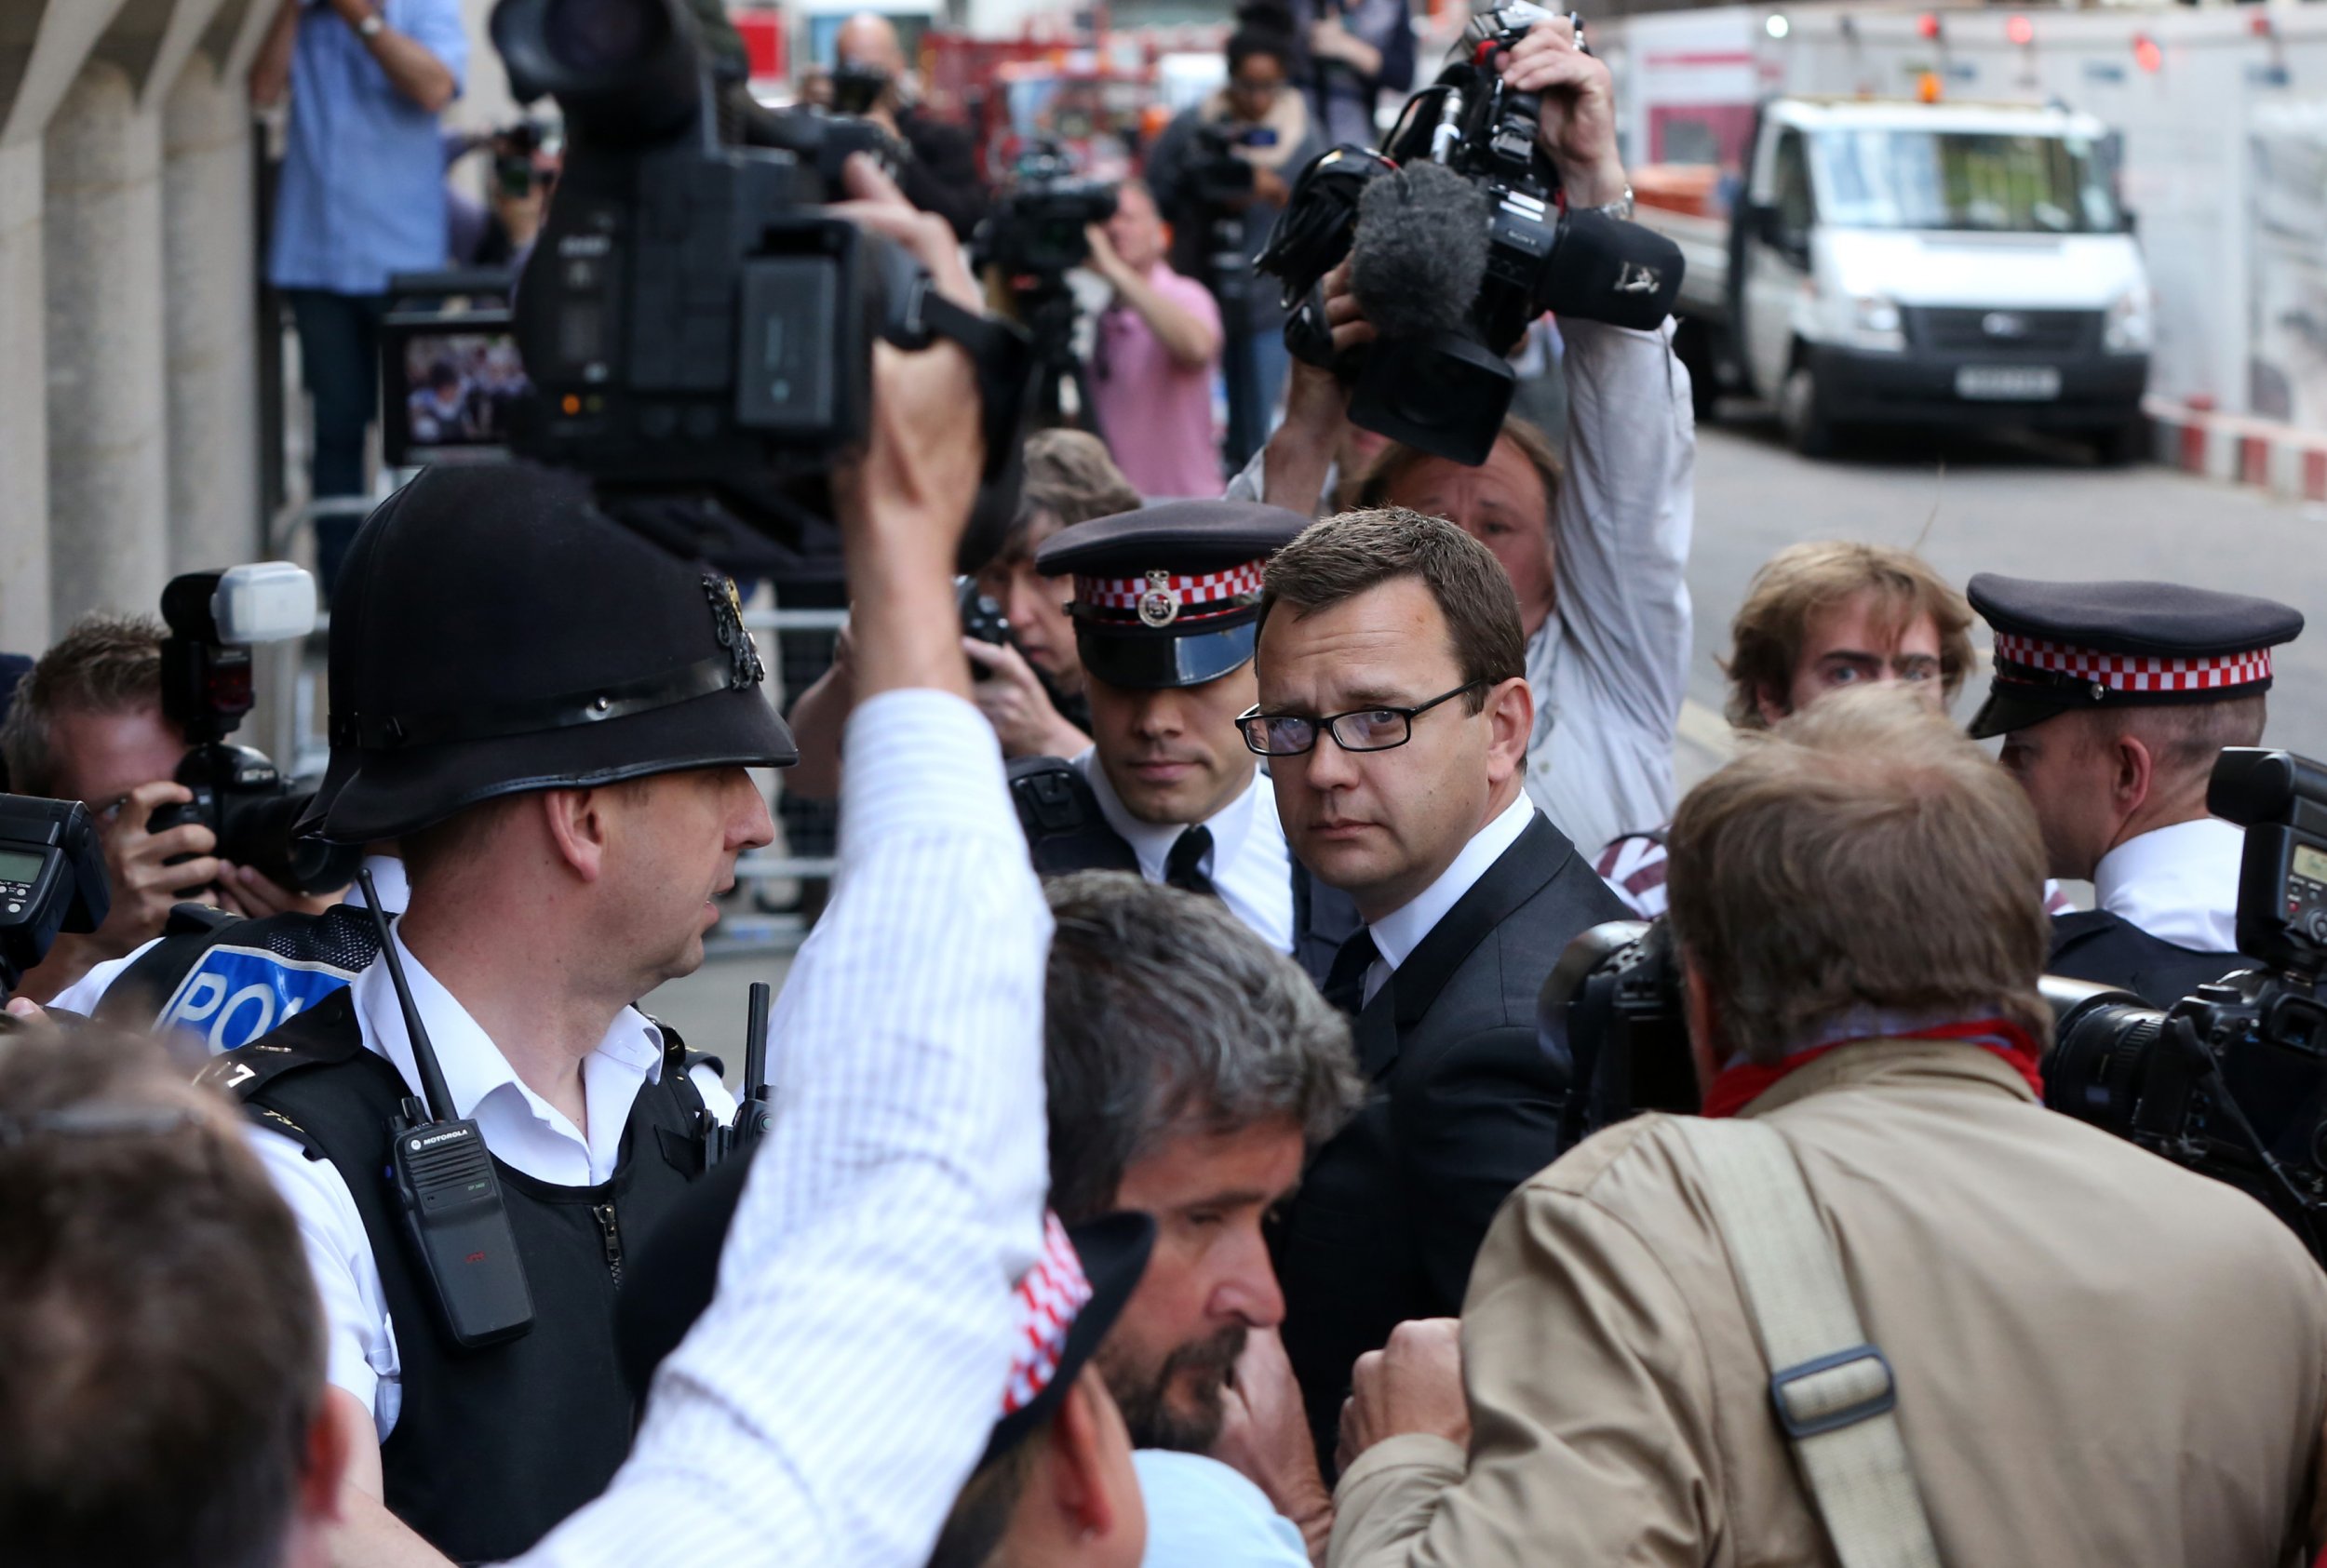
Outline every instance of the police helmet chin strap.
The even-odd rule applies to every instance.
[[[391,1124],[391,1170],[401,1213],[449,1335],[461,1347],[473,1349],[516,1337],[532,1327],[533,1307],[493,1161],[477,1121],[454,1117],[452,1096],[415,1002],[370,871],[360,867],[356,876],[374,923],[421,1080],[422,1096],[406,1098]]]

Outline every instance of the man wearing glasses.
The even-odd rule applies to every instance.
[[[1307,527],[1310,519],[1288,510],[1248,502],[1187,500],[1072,525],[1053,536],[1037,554],[1040,573],[1075,579],[1069,612],[1084,673],[1095,745],[1070,761],[1097,808],[1070,860],[1042,859],[1045,869],[1137,867],[1147,879],[1215,897],[1278,951],[1290,952],[1319,978],[1358,919],[1345,898],[1317,882],[1289,855],[1276,804],[1240,736],[1236,719],[1257,696],[1252,663],[1265,559]]]
[[[1292,851],[1320,883],[1350,895],[1365,925],[1343,945],[1325,980],[1326,996],[1353,1013],[1357,1064],[1373,1092],[1353,1120],[1318,1153],[1284,1215],[1276,1247],[1287,1313],[1283,1335],[1322,1457],[1330,1455],[1353,1363],[1405,1320],[1459,1315],[1474,1253],[1504,1196],[1555,1158],[1567,1073],[1536,1042],[1536,993],[1571,937],[1626,912],[1565,836],[1531,804],[1524,786],[1533,708],[1515,593],[1492,554],[1453,524],[1394,507],[1351,513],[1313,525],[1268,562],[1258,616],[1256,708],[1239,717],[1248,746],[1267,756],[1277,810]]]

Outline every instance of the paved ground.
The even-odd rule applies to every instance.
[[[1749,406],[1732,405],[1733,419],[1701,432],[1696,479],[1696,534],[1689,579],[1696,610],[1695,654],[1675,756],[1684,785],[1703,775],[1728,753],[1728,730],[1719,716],[1725,687],[1716,661],[1752,570],[1783,544],[1815,538],[1848,538],[1918,546],[1957,583],[1982,570],[2035,577],[2119,577],[2184,582],[2280,596],[2314,616],[2315,631],[2280,655],[2269,742],[2327,757],[2327,510],[2156,467],[2104,469],[2066,444],[1895,436],[1867,444],[1837,461],[1808,462],[1784,449],[1772,423]],[[659,989],[647,1003],[700,1048],[735,1054],[750,980],[780,981],[789,963],[782,958],[733,956],[712,959],[699,974]],[[1976,704],[1977,690],[1966,690],[1963,716]]]

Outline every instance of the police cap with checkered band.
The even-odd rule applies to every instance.
[[[2065,712],[2213,702],[2261,694],[2272,684],[2271,649],[2295,638],[2305,626],[2301,612],[2273,600],[2172,583],[2139,582],[2052,583],[1981,574],[1971,579],[1966,596],[1997,635],[1991,694],[1970,726],[1975,739],[2027,728]]]
[[[1170,502],[1074,525],[1055,535],[1037,552],[1037,570],[1049,576],[1072,574],[1076,582],[1069,611],[1076,627],[1078,650],[1085,669],[1111,687],[1146,690],[1203,685],[1240,667],[1254,656],[1264,564],[1312,521],[1298,512],[1257,503],[1220,500]]]

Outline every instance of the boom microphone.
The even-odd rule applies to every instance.
[[[1360,196],[1352,252],[1352,290],[1366,319],[1386,338],[1421,338],[1463,331],[1485,274],[1489,209],[1486,194],[1473,182],[1436,163],[1419,162],[1371,180]]]

